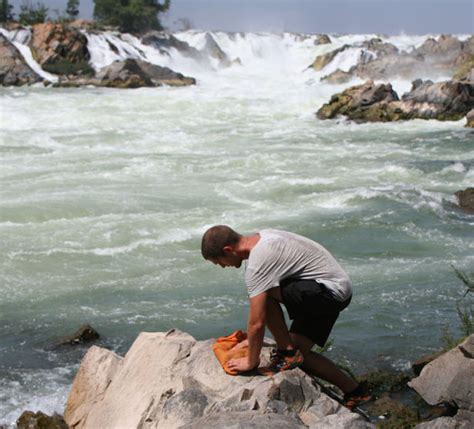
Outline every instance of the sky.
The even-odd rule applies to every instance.
[[[165,26],[172,30],[179,29],[179,18],[187,18],[196,29],[209,30],[242,31],[271,31],[276,32],[285,31],[311,33],[350,33],[405,34],[474,34],[474,0],[171,0],[171,9],[160,19]],[[80,17],[91,20],[93,12],[93,0],[80,0]],[[50,9],[50,16],[55,17],[55,9],[61,11],[65,9],[67,0],[41,0]],[[15,5],[15,13],[25,0],[10,0],[10,4]],[[38,0],[29,0],[34,4]]]

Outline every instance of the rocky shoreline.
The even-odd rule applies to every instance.
[[[85,355],[71,388],[63,418],[58,415],[50,417],[40,412],[25,412],[17,422],[18,428],[78,429],[83,428],[219,428],[231,426],[235,428],[323,428],[391,428],[414,427],[421,429],[455,428],[468,429],[474,422],[474,334],[451,350],[418,364],[419,375],[412,379],[405,374],[387,373],[376,371],[364,377],[377,395],[377,400],[364,407],[371,421],[347,409],[325,393],[325,389],[316,381],[299,369],[284,372],[270,378],[253,374],[232,377],[224,373],[213,354],[212,347],[213,340],[199,341],[187,334],[174,329],[167,332],[141,333],[123,358],[104,348],[92,346]],[[397,391],[410,388],[419,395],[420,406],[416,409],[397,399]],[[271,341],[267,341],[263,351],[264,360],[268,358]]]

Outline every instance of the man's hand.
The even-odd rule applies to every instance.
[[[260,362],[259,361],[254,364],[250,364],[247,357],[243,357],[245,358],[233,359],[229,360],[227,364],[227,365],[230,370],[234,370],[240,372],[246,372],[251,370],[257,367]]]

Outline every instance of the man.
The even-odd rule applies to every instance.
[[[276,351],[272,354],[270,366],[264,369],[264,373],[270,374],[300,366],[308,373],[326,380],[337,386],[344,392],[346,405],[350,408],[370,398],[365,386],[356,383],[327,358],[312,351],[314,344],[324,345],[340,312],[349,305],[352,295],[351,280],[332,255],[321,245],[305,237],[285,231],[266,229],[245,237],[224,225],[217,225],[207,230],[202,238],[201,251],[204,258],[222,267],[240,267],[243,261],[247,261],[245,277],[250,306],[247,330],[248,340],[236,347],[248,346],[248,358],[229,360],[228,367],[242,373],[258,367],[266,326],[271,332],[276,342]],[[288,331],[280,303],[285,305],[293,324]]]

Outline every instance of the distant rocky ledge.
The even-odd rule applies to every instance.
[[[317,57],[310,66],[317,71],[323,70],[337,55],[354,48],[360,48],[359,61],[347,71],[338,69],[331,73],[322,77],[321,80],[329,83],[338,84],[345,83],[355,78],[363,79],[384,80],[398,78],[414,80],[420,78],[428,73],[432,76],[451,76],[454,80],[474,82],[474,35],[463,42],[452,35],[442,35],[437,39],[429,38],[419,47],[409,52],[401,51],[393,44],[384,42],[379,37],[353,45],[348,44]]]
[[[55,87],[77,87],[91,85],[99,87],[133,88],[142,87],[155,87],[164,85],[173,86],[181,86],[194,85],[197,81],[191,77],[187,77],[166,67],[161,67],[139,59],[126,59],[122,61],[117,61],[99,70],[95,71],[89,63],[91,57],[88,48],[88,41],[81,29],[75,26],[55,23],[33,24],[27,45],[33,58],[43,71],[57,76],[57,81],[53,83]],[[46,85],[51,85],[50,81],[44,79],[36,71],[32,69],[16,46],[4,35],[0,33],[0,84],[4,86],[16,86],[29,85],[42,82]],[[161,38],[163,43],[169,42],[169,38],[159,33],[153,38],[149,34],[146,39],[156,44]],[[10,33],[17,34],[23,31],[30,31],[19,25],[10,25],[6,30]],[[183,50],[186,46],[191,50],[187,43],[181,42]],[[110,46],[111,49],[117,51],[118,47]]]
[[[353,413],[325,394],[319,383],[299,369],[280,373],[270,378],[253,374],[232,377],[223,372],[212,352],[213,340],[199,341],[187,334],[175,329],[164,333],[141,333],[125,356],[121,357],[110,351],[96,346],[91,347],[83,359],[68,398],[63,420],[61,416],[48,417],[42,413],[25,412],[18,421],[18,429],[35,428],[113,429],[124,428],[130,429],[163,428],[220,429],[227,426],[236,429],[331,429],[335,428],[350,429],[376,428],[376,425]],[[372,416],[379,416],[378,427],[415,427],[419,429],[439,429],[444,428],[469,429],[474,425],[474,334],[452,350],[416,363],[416,370],[419,375],[408,383],[429,404],[435,407],[424,418],[416,411],[393,399],[387,391],[367,409]],[[394,381],[406,387],[406,376],[395,376]],[[380,381],[380,373],[376,371],[372,376],[372,383],[377,379],[386,386],[386,381]],[[264,359],[268,359],[269,346],[263,348]]]
[[[400,98],[390,84],[376,84],[372,81],[368,81],[364,84],[351,87],[338,94],[333,95],[329,102],[325,104],[318,110],[317,115],[319,119],[332,119],[340,115],[359,123],[370,122],[388,122],[413,119],[434,119],[446,121],[455,121],[466,117],[467,121],[466,126],[473,127],[474,103],[474,83],[457,81],[436,82],[417,80],[412,83],[412,89]]]

